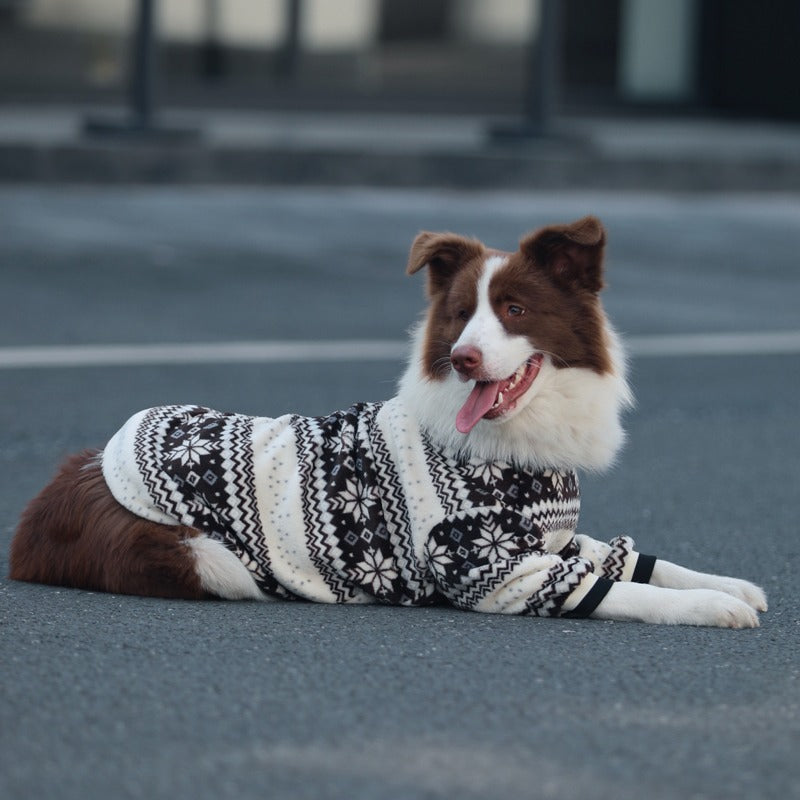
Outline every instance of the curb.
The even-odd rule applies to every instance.
[[[125,183],[184,184],[307,185],[487,189],[552,189],[575,188],[623,190],[646,187],[654,190],[695,191],[753,190],[800,191],[800,164],[767,158],[755,160],[714,159],[704,156],[663,159],[652,157],[615,158],[585,150],[568,154],[524,154],[501,148],[488,148],[481,152],[397,152],[280,148],[253,149],[199,144],[65,144],[10,144],[0,147],[0,182],[119,184]]]

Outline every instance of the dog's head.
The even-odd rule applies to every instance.
[[[449,233],[420,233],[412,244],[407,271],[412,274],[427,266],[429,306],[426,322],[417,333],[414,353],[400,390],[430,436],[443,445],[465,454],[559,468],[577,467],[600,468],[611,462],[623,440],[618,414],[630,400],[620,346],[604,314],[599,296],[603,283],[604,228],[595,217],[587,217],[571,224],[546,227],[523,238],[516,253],[487,249],[481,242]]]

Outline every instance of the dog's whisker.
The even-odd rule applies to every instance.
[[[442,376],[451,371],[452,365],[449,356],[444,356],[432,362],[431,369],[432,373],[437,377]]]
[[[553,362],[557,363],[564,367],[568,367],[569,365],[568,361],[562,357],[551,351],[539,349],[537,349],[538,352],[543,354],[549,356]]]

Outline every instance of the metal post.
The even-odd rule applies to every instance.
[[[540,0],[538,25],[532,29],[528,45],[522,103],[522,117],[519,123],[496,128],[491,131],[492,138],[499,140],[509,140],[547,137],[554,134],[553,125],[556,113],[560,80],[561,30],[561,0]]]
[[[204,0],[204,21],[205,37],[200,50],[200,71],[203,77],[210,80],[219,78],[226,73],[226,63],[225,52],[220,40],[220,0]]]
[[[540,8],[541,12],[538,35],[529,48],[529,57],[530,63],[524,101],[524,124],[530,131],[545,134],[549,132],[555,115],[560,75],[560,67],[559,63],[561,36],[560,4],[563,0],[541,0]]]
[[[299,63],[300,47],[300,29],[302,14],[302,0],[285,0],[286,27],[283,41],[277,53],[276,68],[276,75],[285,80],[295,80]]]
[[[132,137],[138,136],[165,139],[180,139],[197,136],[198,131],[193,129],[168,127],[154,124],[154,99],[156,79],[154,19],[154,0],[139,0],[136,8],[129,66],[128,117],[121,120],[89,118],[85,122],[84,129],[86,133],[94,135],[120,135]]]
[[[131,125],[144,130],[151,127],[153,111],[154,81],[154,71],[153,58],[154,54],[153,35],[153,0],[139,0],[131,57],[131,69],[130,98],[132,114]]]

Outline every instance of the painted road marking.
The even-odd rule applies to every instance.
[[[243,342],[172,344],[36,346],[0,348],[0,369],[31,368],[61,368],[242,363],[316,363],[343,361],[391,361],[405,359],[409,350],[408,342],[396,340],[335,340],[329,341],[248,341]],[[625,340],[628,352],[636,358],[660,357],[800,354],[800,331],[658,335],[629,337]]]

